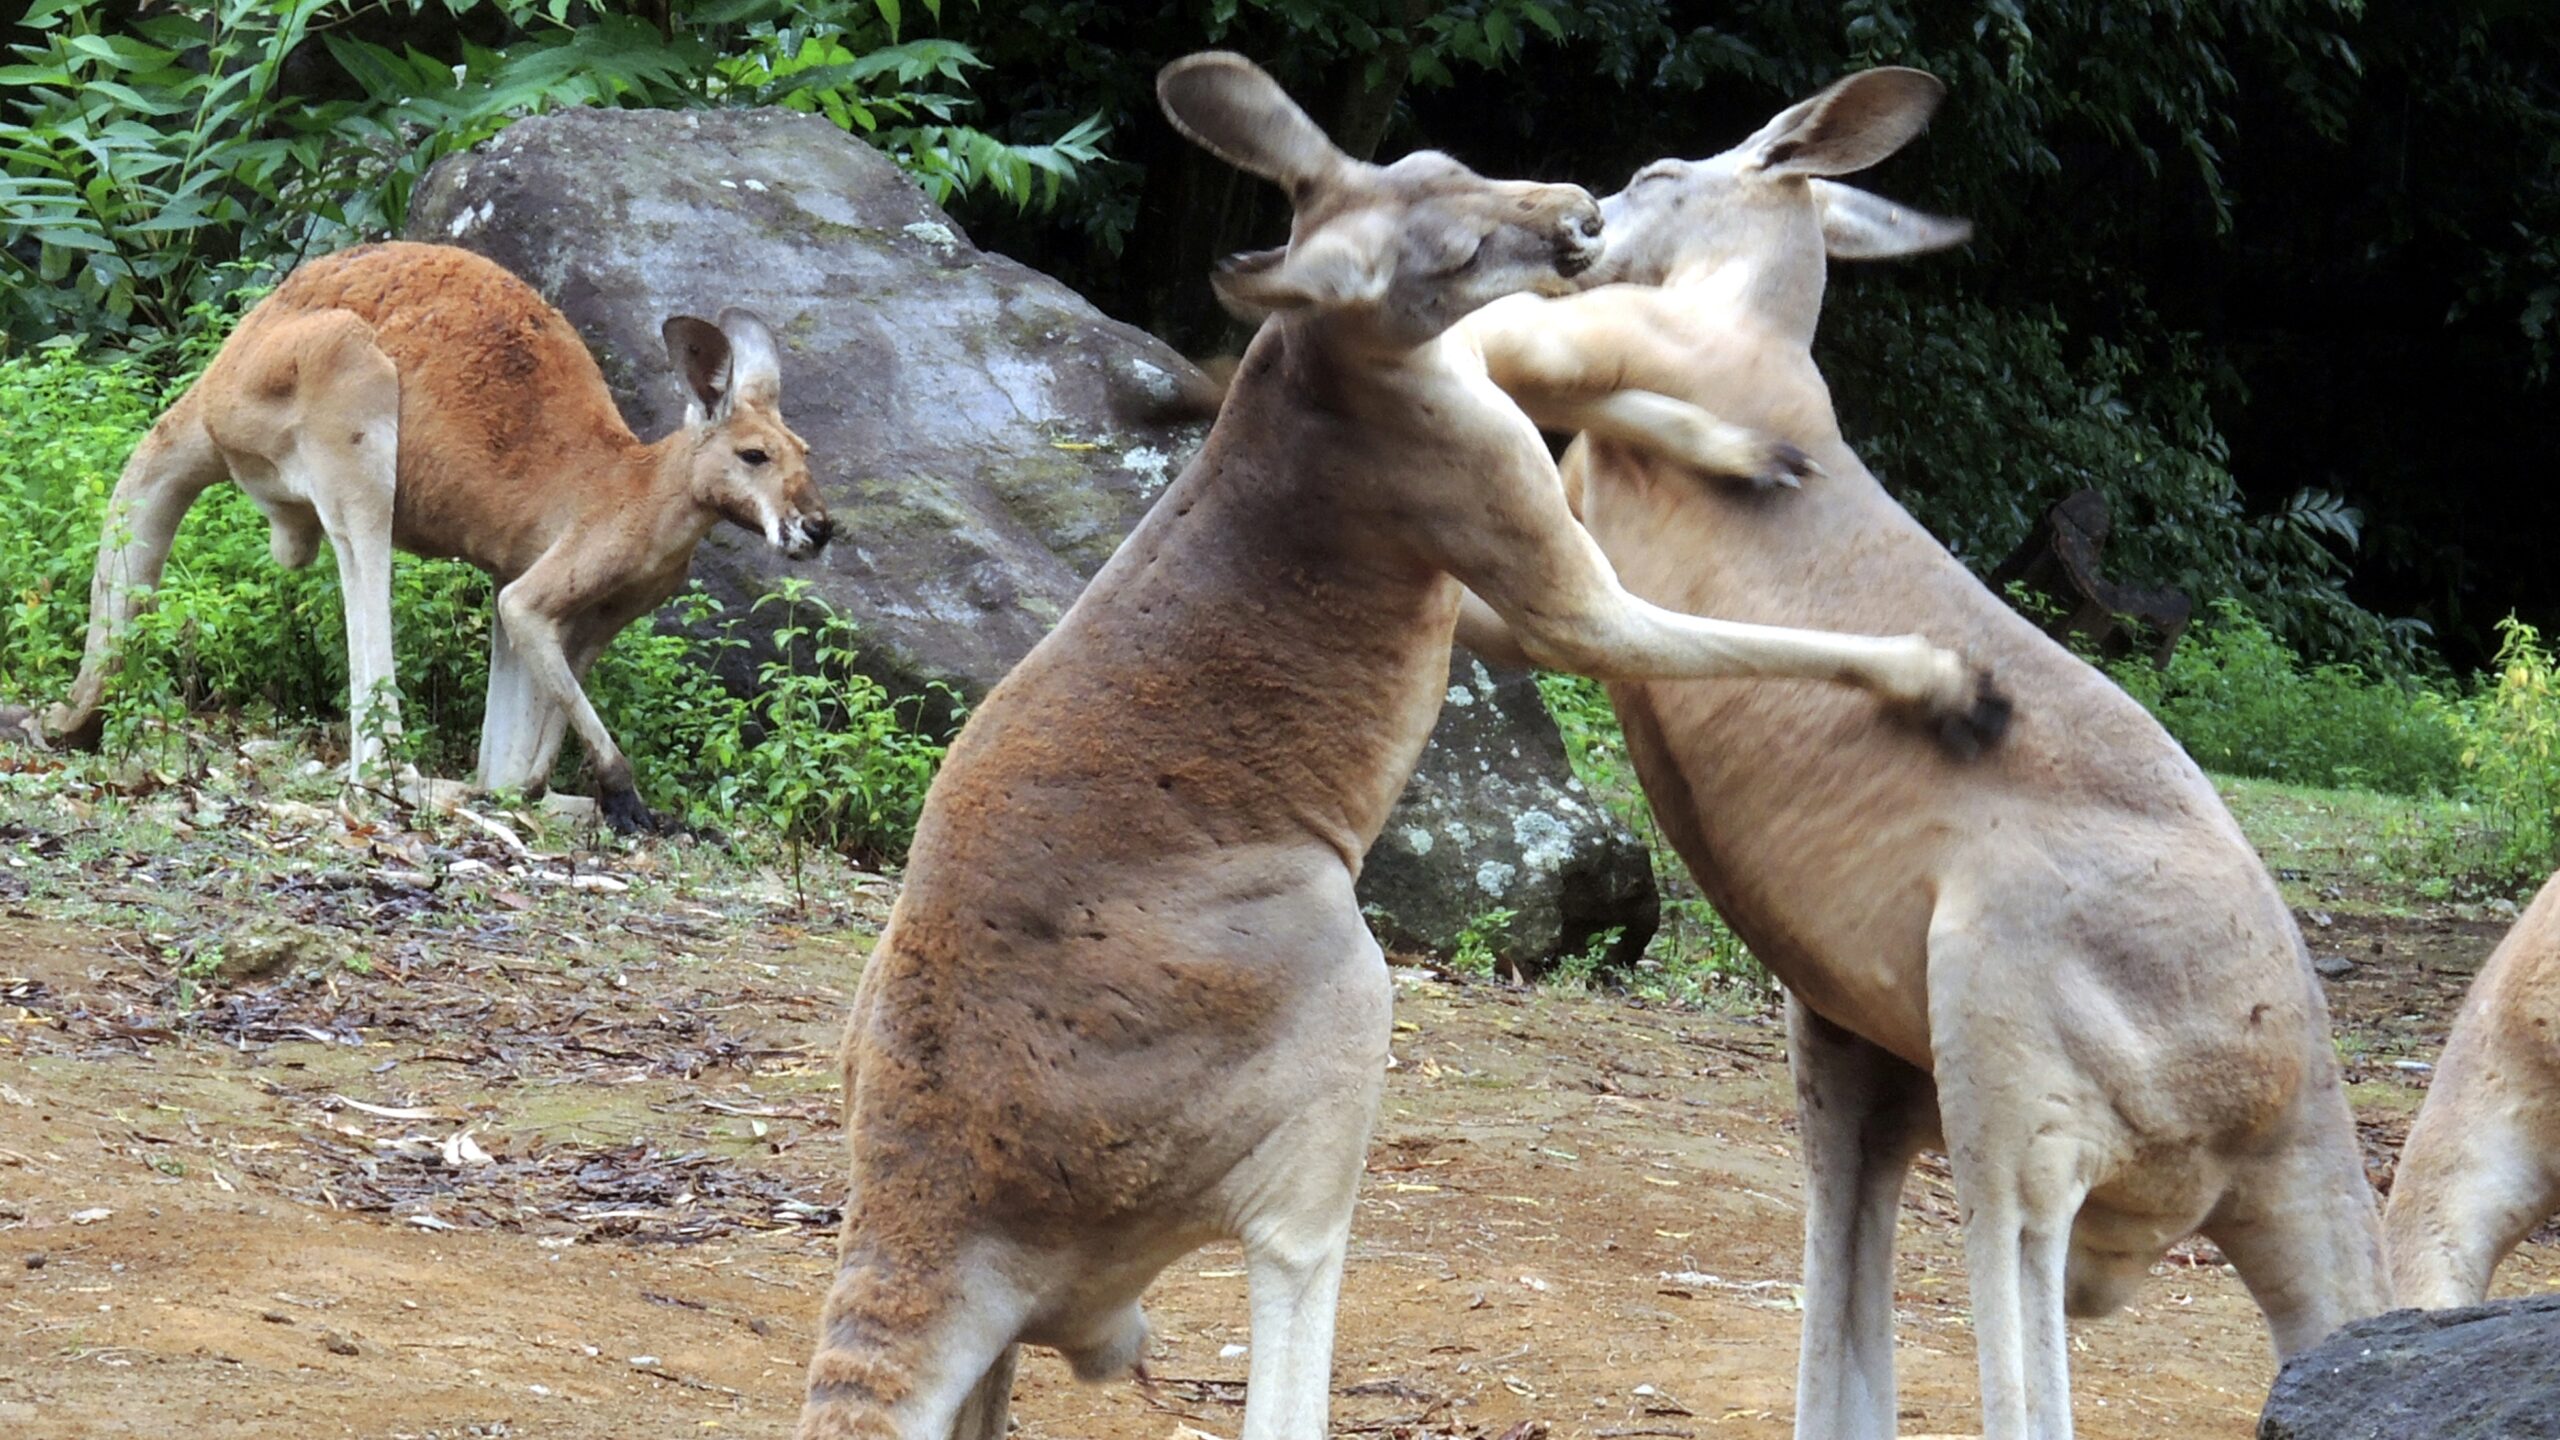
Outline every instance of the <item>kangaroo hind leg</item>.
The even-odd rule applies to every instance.
[[[798,1440],[1001,1440],[1006,1431],[1017,1339],[1028,1305],[990,1266],[975,1265],[904,1266],[856,1255],[843,1260],[821,1310],[818,1346],[809,1370],[805,1403],[795,1433]]]
[[[149,591],[159,583],[182,518],[204,491],[228,477],[226,461],[203,421],[203,384],[196,386],[167,411],[133,451],[111,496],[92,581],[88,628],[81,667],[67,697],[46,715],[43,728],[56,742],[79,748],[94,748],[103,730],[105,693],[120,641],[147,605]]]
[[[385,742],[399,734],[391,606],[399,389],[396,368],[369,336],[341,329],[326,337],[336,354],[312,384],[294,444],[278,466],[280,481],[314,510],[338,561],[349,645],[351,768],[358,773],[379,762]]]
[[[1893,1344],[1893,1271],[1896,1212],[1909,1165],[1935,1126],[1935,1089],[1928,1074],[1814,1014],[1801,1000],[1790,997],[1787,1007],[1790,1049],[1807,1172],[1803,1318],[1794,1431],[1799,1440],[1894,1440],[1897,1417]]]

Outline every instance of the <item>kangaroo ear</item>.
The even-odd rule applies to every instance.
[[[1809,182],[1816,202],[1827,255],[1836,259],[1884,259],[1920,253],[1960,245],[1969,239],[1973,229],[1969,221],[1914,210],[1838,182],[1817,179]]]
[[[686,423],[689,427],[727,416],[734,400],[733,371],[733,346],[719,326],[693,316],[679,315],[664,321],[662,336],[672,362],[684,380],[689,392]]]
[[[756,313],[738,306],[722,309],[716,325],[731,350],[731,402],[767,406],[780,403],[779,346],[768,324]]]
[[[1231,165],[1293,190],[1321,180],[1351,162],[1268,74],[1238,54],[1213,51],[1193,54],[1169,63],[1158,73],[1157,92],[1161,107],[1175,128],[1195,143]]]
[[[1919,134],[1944,95],[1944,84],[1924,72],[1900,67],[1881,67],[1848,76],[1811,98],[1782,112],[1740,146],[1746,162],[1771,175],[1831,176],[1863,170],[1896,152]]]
[[[1375,227],[1356,223],[1327,228],[1304,242],[1277,249],[1243,253],[1224,260],[1213,275],[1212,286],[1222,303],[1241,319],[1258,320],[1274,312],[1305,308],[1325,308],[1375,301],[1387,292],[1393,257],[1376,240]]]

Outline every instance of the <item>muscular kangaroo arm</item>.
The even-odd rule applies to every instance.
[[[1994,737],[2005,722],[2006,704],[1961,657],[1915,636],[1853,636],[1708,619],[1665,610],[1626,592],[1598,546],[1567,511],[1560,483],[1525,464],[1516,472],[1452,491],[1420,530],[1437,552],[1432,558],[1474,592],[1460,614],[1470,645],[1483,641],[1489,653],[1604,679],[1809,678],[1853,684],[1948,722],[1950,740],[1966,750]],[[1517,648],[1500,644],[1506,631]]]
[[[1526,385],[1507,392],[1542,430],[1580,433],[1639,446],[1705,473],[1738,477],[1760,487],[1799,487],[1805,477],[1822,475],[1821,467],[1796,445],[1723,420],[1698,405],[1649,391],[1623,390],[1596,397],[1561,395]]]
[[[1668,388],[1680,374],[1686,357],[1619,297],[1597,295],[1555,300],[1520,295],[1481,309],[1461,321],[1461,331],[1480,349],[1491,377],[1544,431],[1585,433],[1642,447],[1706,473],[1741,477],[1761,486],[1795,486],[1821,468],[1796,445],[1726,421],[1695,404],[1644,387],[1647,381]]]

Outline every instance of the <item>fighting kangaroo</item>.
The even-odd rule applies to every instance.
[[[1894,1215],[1908,1163],[1924,1145],[1947,1150],[1962,1203],[1987,1440],[2063,1440],[2072,1433],[2065,1315],[2099,1315],[2123,1303],[2167,1246],[2201,1229],[2239,1268],[2287,1356],[2388,1302],[2378,1221],[2329,1042],[2325,1002],[2278,891],[2197,767],[2137,704],[1990,593],[1894,501],[1845,444],[1811,352],[1829,257],[1890,257],[1956,244],[1969,231],[1826,179],[1874,165],[1920,132],[1942,91],[1928,75],[1890,68],[1848,77],[1713,159],[1649,163],[1601,206],[1612,243],[1582,296],[1500,301],[1463,323],[1503,387],[1531,400],[1628,386],[1661,393],[1803,448],[1824,473],[1796,491],[1722,485],[1618,443],[1577,441],[1563,468],[1582,520],[1630,589],[1670,608],[1845,630],[1904,624],[1988,662],[2035,702],[1998,752],[1959,766],[1835,688],[1617,680],[1609,688],[1654,814],[1709,898],[1784,983],[1809,1182],[1798,1440],[1889,1440],[1897,1433],[1892,1341]],[[1501,617],[1470,602],[1459,638],[1487,653],[1506,654]]]
[[[1384,1076],[1391,986],[1352,890],[1363,857],[1418,758],[1441,701],[1462,579],[1546,662],[1601,675],[1813,675],[1853,681],[1928,715],[1971,716],[1984,708],[1983,680],[1954,656],[1917,641],[1799,634],[1677,616],[1628,597],[1570,515],[1540,435],[1445,327],[1497,296],[1561,285],[1602,253],[1598,208],[1578,186],[1486,181],[1436,152],[1377,167],[1344,156],[1260,69],[1214,52],[1174,62],[1158,78],[1159,102],[1180,131],[1226,161],[1286,188],[1296,212],[1288,246],[1227,261],[1215,282],[1230,307],[1268,315],[1201,450],[1049,635],[985,698],[953,745],[924,807],[901,896],[861,978],[843,1046],[851,1175],[837,1275],[824,1304],[799,1433],[805,1439],[1001,1440],[1017,1344],[1054,1346],[1087,1378],[1127,1370],[1146,1340],[1139,1294],[1164,1265],[1216,1236],[1243,1242],[1253,1330],[1244,1440],[1316,1440],[1325,1433],[1333,1323],[1355,1191]]]
[[[180,521],[206,489],[233,478],[269,519],[273,558],[290,569],[310,563],[324,535],[335,553],[348,625],[352,765],[371,765],[398,716],[383,700],[393,679],[391,550],[464,559],[488,572],[499,588],[477,778],[487,788],[534,788],[548,778],[567,724],[582,738],[607,820],[626,831],[654,823],[580,681],[611,637],[682,587],[696,543],[721,518],[756,532],[792,559],[816,555],[832,531],[799,441],[780,416],[779,350],[764,322],[744,310],[667,320],[663,337],[692,394],[685,426],[649,445],[624,426],[597,365],[568,321],[502,266],[459,248],[395,242],[352,249],[305,263],[244,319],[200,379],[162,416],[131,457],[113,494],[95,573],[84,663],[67,699],[47,716],[46,730],[68,744],[95,745],[117,644],[159,581]]]
[[[2406,1139],[2386,1213],[2386,1229],[2397,1297],[2402,1304],[2437,1308],[2481,1303],[2496,1265],[2560,1205],[2560,874],[2548,881],[2478,974],[2449,1035],[2424,1104]]]

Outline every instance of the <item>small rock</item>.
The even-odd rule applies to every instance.
[[[24,1267],[29,1270],[39,1270],[45,1267],[48,1262],[49,1258],[44,1252],[29,1253],[24,1259]]]
[[[291,1317],[283,1313],[274,1311],[267,1311],[260,1314],[260,1319],[266,1323],[282,1325],[293,1325],[297,1322]]]
[[[2351,973],[2359,968],[2357,962],[2341,954],[2324,954],[2315,956],[2312,963],[2315,970],[2322,978],[2337,979]]]
[[[206,978],[222,986],[237,986],[305,967],[338,962],[343,951],[336,941],[317,931],[269,922],[252,922],[219,935],[220,959]]]
[[[356,1343],[342,1335],[332,1332],[319,1337],[322,1348],[332,1354],[349,1357],[358,1356],[361,1352]]]

